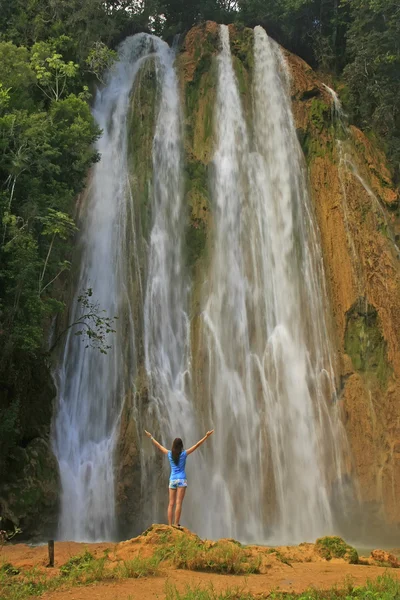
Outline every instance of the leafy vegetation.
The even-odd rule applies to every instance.
[[[104,69],[109,67],[116,54],[95,36],[89,39],[87,30],[61,22],[74,3],[55,2],[50,4],[55,20],[42,18],[49,7],[48,2],[16,3],[1,2],[0,31],[0,59],[2,66],[0,77],[0,479],[7,484],[5,476],[11,463],[15,463],[14,448],[27,446],[32,439],[48,432],[54,390],[47,365],[49,325],[65,309],[62,294],[70,264],[74,239],[77,231],[74,215],[75,197],[82,191],[89,168],[99,159],[93,145],[100,133],[91,114],[89,89],[94,79],[101,80]],[[103,314],[95,301],[89,299],[90,290],[81,290],[82,315],[78,320],[76,331],[88,345],[106,352],[105,334],[112,331],[113,318]],[[100,15],[95,2],[85,6],[87,19]]]
[[[356,549],[346,543],[342,538],[335,536],[326,536],[316,540],[315,547],[316,551],[324,558],[327,560],[331,560],[333,558],[342,558],[355,565],[358,561],[358,554]]]

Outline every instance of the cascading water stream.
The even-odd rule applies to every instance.
[[[289,542],[311,539],[332,529],[332,515],[328,497],[331,479],[340,480],[339,424],[334,406],[328,406],[335,398],[333,362],[324,314],[327,309],[321,250],[318,243],[301,157],[290,107],[285,63],[278,49],[261,28],[255,28],[253,132],[249,134],[242,108],[230,52],[228,27],[220,26],[222,50],[218,60],[218,86],[216,116],[217,147],[214,159],[215,242],[204,310],[204,342],[208,350],[208,372],[209,414],[218,433],[214,439],[210,471],[211,482],[208,509],[214,517],[209,525],[212,536],[231,535],[247,540],[274,539]]]
[[[174,52],[165,45],[160,45],[158,67],[162,83],[160,105],[154,136],[152,153],[153,175],[153,201],[152,208],[153,220],[148,249],[148,271],[144,310],[144,330],[145,364],[150,390],[150,403],[148,412],[144,417],[148,427],[153,423],[154,431],[159,432],[163,444],[169,448],[174,437],[182,436],[186,443],[195,442],[196,430],[193,406],[190,397],[190,324],[187,312],[189,287],[182,254],[182,248],[186,222],[186,214],[184,204],[182,121],[178,83],[174,67]],[[154,519],[163,520],[165,516],[165,495],[159,493],[159,470],[154,468],[153,453],[143,455],[142,487],[153,490],[149,501],[152,506],[145,509]],[[164,480],[166,484],[168,462],[164,460]]]
[[[324,86],[332,98],[332,120],[336,128],[337,135],[336,139],[336,143],[339,159],[339,173],[342,195],[342,204],[345,217],[345,221],[348,243],[352,254],[353,262],[353,268],[357,275],[356,279],[359,285],[360,290],[365,288],[365,282],[362,282],[363,277],[360,269],[360,263],[354,243],[354,240],[350,230],[346,189],[349,178],[355,177],[361,185],[370,199],[372,208],[376,216],[377,222],[382,221],[387,234],[393,245],[397,256],[400,257],[400,250],[396,243],[395,239],[388,221],[386,213],[380,201],[360,172],[357,162],[357,154],[353,146],[353,135],[351,130],[348,125],[348,118],[343,109],[339,98],[336,92],[331,88],[324,84]]]
[[[114,450],[119,431],[119,418],[126,391],[133,386],[136,372],[136,355],[133,310],[130,294],[132,279],[141,290],[140,272],[136,259],[138,251],[134,220],[127,216],[134,211],[128,164],[128,116],[131,90],[140,68],[149,57],[156,58],[159,79],[167,79],[165,61],[169,51],[168,45],[154,36],[139,34],[125,40],[120,49],[120,58],[110,75],[108,85],[97,96],[93,113],[103,133],[97,145],[102,160],[95,166],[89,192],[89,203],[82,238],[82,267],[77,288],[81,292],[90,287],[93,291],[93,297],[109,316],[118,315],[117,333],[106,341],[112,346],[105,356],[84,346],[71,328],[67,337],[59,371],[57,375],[59,403],[54,425],[54,450],[59,462],[62,488],[59,534],[60,539],[89,540],[112,539],[116,534],[114,470]],[[72,310],[72,323],[80,315],[81,309],[76,296]],[[162,135],[169,136],[170,130],[159,132],[160,144],[166,145]],[[162,80],[158,87],[165,88]]]

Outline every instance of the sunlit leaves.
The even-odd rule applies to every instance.
[[[117,58],[117,53],[109,48],[101,41],[96,41],[93,45],[86,60],[88,72],[93,73],[100,82],[104,83],[103,78],[104,73],[109,70]]]
[[[68,92],[68,84],[69,80],[73,80],[78,75],[79,65],[70,60],[65,62],[62,54],[57,51],[57,40],[53,42],[38,42],[34,44],[31,53],[31,65],[36,77],[38,87],[40,88],[48,99],[60,100],[64,93]],[[70,39],[64,35],[60,42],[64,43]]]

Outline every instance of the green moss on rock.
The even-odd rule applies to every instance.
[[[320,556],[327,560],[331,560],[333,558],[341,558],[351,564],[358,564],[358,554],[356,549],[346,543],[342,538],[335,536],[326,536],[316,540],[315,549]]]
[[[203,162],[207,162],[211,158],[213,146],[214,120],[214,112],[216,93],[217,74],[216,63],[212,56],[209,56],[207,61],[203,61],[201,70],[196,69],[196,74],[192,80],[186,84],[185,93],[185,126],[186,130],[185,141],[186,150],[189,157],[193,157]]]
[[[331,117],[331,108],[324,102],[318,98],[313,98],[311,102],[310,111],[310,119],[315,128],[320,132],[325,126],[330,125]]]
[[[386,385],[391,369],[387,359],[387,346],[382,333],[379,316],[375,308],[364,299],[360,298],[346,314],[347,319],[345,335],[345,352],[351,357],[353,365],[356,370],[376,377],[381,385]]]
[[[230,42],[232,55],[238,58],[248,73],[252,73],[254,66],[254,34],[251,28],[236,26],[230,29]]]
[[[207,233],[206,223],[202,219],[198,219],[191,217],[186,233],[186,237],[185,241],[187,265],[191,269],[203,255],[206,249]]]
[[[140,228],[145,238],[149,233],[151,214],[152,165],[152,151],[156,116],[157,90],[157,84],[154,60],[147,60],[137,75],[131,97],[130,108],[128,119],[128,156],[131,184],[135,191],[135,197],[137,204],[135,213],[140,215]]]

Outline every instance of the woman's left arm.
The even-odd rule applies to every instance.
[[[156,441],[152,435],[152,434],[145,430],[145,434],[149,437],[156,447],[160,449],[159,450],[165,454],[168,454],[168,450],[164,447],[158,442]]]
[[[186,451],[187,456],[188,455],[195,451],[198,447],[202,444],[213,434],[214,430],[210,430],[212,431],[208,431],[204,437],[198,442],[193,446]]]

